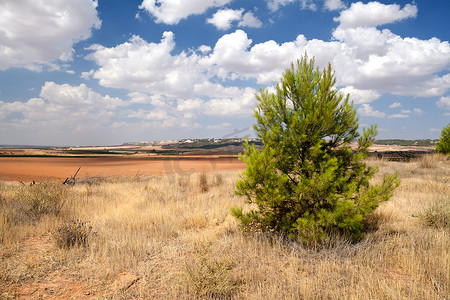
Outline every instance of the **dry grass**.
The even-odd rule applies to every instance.
[[[398,170],[402,183],[391,200],[378,208],[368,221],[371,229],[362,242],[354,244],[337,237],[319,249],[310,249],[277,235],[265,234],[244,234],[239,229],[239,224],[230,215],[230,207],[243,205],[244,200],[233,193],[239,173],[180,174],[163,177],[112,179],[76,185],[70,189],[70,198],[59,215],[43,215],[39,220],[28,220],[17,215],[19,183],[0,182],[0,298],[52,296],[56,298],[97,298],[120,299],[141,298],[156,299],[201,299],[205,298],[226,299],[446,299],[450,293],[449,227],[431,225],[423,215],[431,215],[440,220],[450,197],[450,161],[436,156],[427,158],[428,162],[417,161],[406,163],[372,160],[368,164],[379,165],[380,171],[378,176]],[[72,219],[78,219],[90,223],[89,243],[60,248],[52,237],[52,233]]]

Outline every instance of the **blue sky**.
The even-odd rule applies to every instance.
[[[330,62],[336,73],[338,90],[349,94],[358,112],[361,127],[378,123],[379,139],[398,138],[406,139],[439,138],[440,130],[450,122],[450,0],[435,0],[354,2],[339,0],[126,0],[54,0],[50,1],[0,0],[0,144],[69,145],[109,145],[130,142],[171,139],[225,137],[237,130],[244,130],[238,135],[255,135],[250,128],[254,122],[252,115],[256,102],[254,94],[261,88],[273,89],[285,69],[307,51],[321,68]]]

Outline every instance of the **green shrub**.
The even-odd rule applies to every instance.
[[[366,165],[363,160],[368,157],[368,148],[373,142],[377,133],[376,126],[371,127],[359,134],[356,112],[349,100],[349,94],[345,97],[333,87],[336,81],[330,65],[322,72],[314,68],[314,59],[308,61],[306,54],[294,67],[294,63],[284,74],[274,93],[263,90],[257,96],[258,103],[254,115],[257,121],[253,128],[265,146],[261,152],[247,141],[245,153],[239,158],[247,163],[246,171],[242,173],[238,182],[236,193],[245,196],[248,202],[258,207],[245,213],[242,208],[232,208],[232,214],[242,222],[242,227],[248,230],[279,231],[305,242],[316,242],[326,239],[331,232],[348,235],[356,239],[360,238],[364,231],[365,217],[377,207],[380,202],[388,200],[399,183],[395,175],[385,175],[381,184],[372,186],[369,181],[378,170]],[[355,152],[350,147],[351,142],[359,142]]]
[[[75,245],[86,246],[88,241],[88,238],[92,230],[92,226],[87,222],[83,222],[79,220],[73,220],[65,224],[61,225],[52,232],[52,235],[58,247],[63,248],[69,248]]]
[[[17,191],[16,195],[17,199],[21,206],[25,215],[34,220],[40,219],[43,215],[50,214],[59,215],[68,198],[70,187],[61,184],[50,182],[43,182],[43,183],[27,186],[23,186]]]
[[[436,151],[437,153],[449,155],[450,153],[450,122],[447,126],[442,129],[440,138],[436,145]]]

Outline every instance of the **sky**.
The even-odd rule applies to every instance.
[[[337,79],[336,88],[349,95],[358,113],[360,128],[377,123],[379,131],[378,139],[417,139],[438,138],[441,131],[450,121],[450,0],[376,1],[357,2],[340,0],[171,0],[0,0],[0,144],[69,146],[82,145],[113,145],[131,142],[197,138],[213,138],[255,136],[252,126],[255,121],[253,113],[256,103],[255,93],[263,89],[273,90],[285,69],[307,52],[321,69],[331,63]]]

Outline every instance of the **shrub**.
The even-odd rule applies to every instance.
[[[442,129],[440,138],[436,145],[436,151],[437,153],[449,155],[450,153],[450,122],[447,126]]]
[[[52,233],[52,235],[58,247],[63,248],[69,248],[75,245],[86,246],[88,239],[90,232],[91,234],[92,226],[87,222],[83,222],[79,220],[73,220],[56,228]]]
[[[257,208],[244,213],[242,208],[233,208],[231,213],[241,221],[243,229],[256,229],[266,231],[279,231],[305,242],[314,242],[326,239],[330,232],[349,235],[356,239],[362,237],[365,217],[377,207],[380,202],[388,200],[399,183],[395,175],[385,175],[381,184],[373,186],[368,182],[378,170],[368,166],[362,161],[369,156],[368,148],[373,142],[377,133],[376,125],[362,131],[362,136],[358,132],[358,120],[355,110],[349,100],[349,94],[345,97],[333,87],[336,81],[330,65],[321,72],[314,67],[314,59],[308,60],[306,56],[286,70],[274,94],[262,89],[257,97],[258,103],[254,115],[257,121],[253,128],[265,146],[261,152],[247,141],[245,153],[239,158],[247,163],[246,170],[240,176],[235,193],[245,196],[250,204],[256,204]],[[355,152],[350,147],[350,142],[359,142]]]
[[[48,182],[43,182],[43,183],[27,186],[23,186],[17,191],[16,196],[23,209],[23,213],[34,220],[40,219],[43,215],[50,214],[59,215],[68,197],[70,187],[56,183]]]

